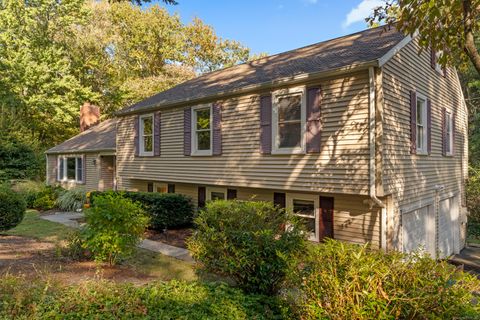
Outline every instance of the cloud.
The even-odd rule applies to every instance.
[[[344,29],[355,23],[363,21],[371,14],[374,8],[384,5],[384,1],[380,0],[362,0],[356,7],[351,9],[351,10],[347,15],[342,25]]]

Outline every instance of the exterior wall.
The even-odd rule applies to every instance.
[[[373,247],[378,248],[380,243],[380,211],[376,208],[372,209],[363,201],[369,198],[365,196],[355,195],[312,193],[330,197],[334,197],[334,238],[343,241],[363,244],[369,242]],[[237,190],[237,199],[243,200],[273,201],[273,196],[274,192],[289,192],[284,190],[276,190],[236,187],[232,186],[228,188],[233,188]],[[175,192],[181,194],[191,197],[196,205],[198,201],[198,185],[194,184],[175,183]],[[147,191],[147,184],[154,181],[130,180],[128,183],[129,186],[128,191]]]
[[[368,72],[364,71],[340,78],[331,78],[315,82],[308,85],[321,85],[323,92],[323,99],[321,109],[323,126],[320,153],[296,155],[260,155],[260,111],[259,94],[236,97],[223,101],[222,122],[222,146],[223,152],[221,156],[183,156],[183,107],[162,110],[161,121],[161,155],[157,157],[134,157],[134,116],[121,117],[118,121],[117,130],[117,170],[119,178],[118,185],[119,189],[130,189],[131,179],[155,179],[173,182],[244,187],[307,192],[321,192],[368,195],[368,162],[369,158],[368,139]]]
[[[384,65],[382,77],[384,102],[383,143],[383,182],[385,194],[392,194],[394,199],[394,207],[388,226],[389,236],[393,248],[401,248],[401,226],[402,212],[411,211],[432,203],[438,203],[439,200],[459,194],[461,205],[465,207],[465,182],[467,174],[467,113],[458,79],[455,70],[448,69],[446,78],[431,69],[430,52],[426,49],[418,56],[419,47],[417,41],[412,41]],[[431,100],[432,126],[431,132],[432,150],[431,155],[410,155],[410,89],[421,93]],[[451,157],[442,155],[442,110],[443,106],[456,112],[455,155]]]
[[[98,186],[98,190],[104,191],[105,190],[110,190],[114,189],[115,169],[115,156],[99,156],[100,160],[99,162],[100,166]]]
[[[85,182],[80,184],[71,182],[57,182],[57,157],[62,155],[53,154],[47,155],[47,184],[53,185],[54,184],[59,184],[66,189],[70,189],[76,187],[85,187],[86,191],[98,190],[99,186],[100,177],[99,156],[97,153],[84,153],[85,169]],[[79,156],[83,155],[79,153],[77,154],[67,154],[74,156]],[[95,159],[97,165],[93,165]]]

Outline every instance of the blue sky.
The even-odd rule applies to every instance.
[[[272,54],[285,51],[351,33],[364,29],[366,25],[363,19],[368,15],[372,8],[381,4],[381,0],[227,0],[176,0],[180,3],[176,6],[164,6],[172,13],[178,13],[184,22],[189,22],[195,15],[214,28],[220,37],[237,40],[251,48],[253,53],[265,52]]]

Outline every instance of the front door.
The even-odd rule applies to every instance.
[[[326,197],[320,196],[320,208],[319,231],[319,239],[322,240],[326,237],[333,238],[334,234],[333,230],[334,230],[334,197]]]

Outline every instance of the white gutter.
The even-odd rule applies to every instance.
[[[369,194],[371,199],[377,206],[381,207],[381,248],[386,250],[386,206],[376,195],[376,148],[376,101],[375,76],[374,67],[369,67],[369,90],[370,88],[369,97],[369,166]]]

